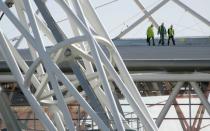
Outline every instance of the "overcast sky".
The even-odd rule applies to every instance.
[[[204,24],[196,18],[191,15],[186,11],[171,1],[170,1],[159,10],[155,13],[152,15],[159,25],[163,22],[165,23],[166,27],[168,27],[172,24],[173,24],[176,32],[176,36],[180,37],[185,36],[210,36],[210,27]],[[118,1],[100,8],[96,9],[97,12],[100,17],[102,22],[105,26],[111,35],[113,37],[120,33],[122,30],[126,28],[139,18],[144,15],[142,11],[138,9],[133,0],[118,0]],[[210,4],[210,0],[180,0],[191,8],[210,21],[210,10],[209,6]],[[150,23],[147,19],[127,35],[124,37],[129,38],[134,38],[145,37],[145,33],[146,29]],[[144,5],[147,10],[151,9],[159,3],[162,1],[160,0],[140,0],[140,2]],[[113,0],[91,0],[92,4],[96,7],[104,3],[112,1]]]
[[[169,25],[173,24],[175,29],[175,33],[177,37],[192,36],[210,36],[210,27],[204,24],[196,18],[192,16],[186,11],[170,1],[170,2],[163,7],[158,11],[152,15],[156,21],[160,24],[164,22],[167,28]],[[95,9],[97,12],[101,20],[111,37],[115,37],[117,35],[123,30],[125,29],[138,19],[144,15],[142,11],[141,12],[132,0],[118,0],[118,1],[103,7]],[[180,0],[191,8],[210,21],[210,0]],[[144,38],[147,27],[151,24],[148,20],[147,19],[123,38]],[[0,27],[4,32],[8,38],[12,38],[20,35],[16,29],[9,21],[5,16],[0,23]],[[66,16],[61,12],[57,6],[52,0],[48,0],[47,4],[49,8],[52,12],[55,19],[58,21],[66,18]],[[140,0],[147,10],[151,9],[162,0]],[[91,0],[94,7],[100,6],[100,5],[113,0]],[[67,20],[59,23],[60,27],[65,27],[65,32],[70,30],[68,26],[65,26],[68,24]],[[179,130],[180,126],[177,126],[178,125],[171,121],[170,122],[171,125],[175,125],[177,127],[173,130]],[[210,131],[206,128],[201,131]],[[169,123],[163,125],[168,127]],[[156,107],[153,112],[153,114],[156,110]],[[35,5],[33,9],[36,9]],[[12,9],[14,13],[14,8],[12,8]],[[174,113],[168,113],[173,115]],[[166,127],[166,131],[169,129]],[[159,98],[155,100],[160,100]],[[209,120],[208,123],[209,125]]]
[[[152,15],[159,25],[164,22],[167,28],[173,23],[175,30],[175,37],[196,36],[210,36],[210,27],[204,24],[199,20],[191,15],[186,11],[175,4],[171,0],[159,10]],[[112,38],[113,38],[129,26],[138,19],[144,15],[142,11],[136,6],[133,0],[118,0],[111,4],[95,9],[101,21],[105,27]],[[184,3],[204,17],[210,21],[210,10],[209,6],[210,4],[210,0],[180,0]],[[133,30],[122,38],[145,38],[145,33],[147,28],[151,23],[147,18]],[[0,27],[8,37],[8,38],[12,38],[16,36],[20,35],[14,26],[8,21],[7,17],[3,16],[5,17],[0,21]],[[58,21],[66,18],[66,16],[53,0],[48,0],[47,5],[52,13],[54,18]],[[147,10],[151,10],[155,6],[161,2],[161,0],[139,0],[144,5]],[[93,6],[93,7],[97,7],[105,3],[113,1],[114,0],[90,0]],[[66,28],[63,28],[67,35],[72,34],[68,25],[68,21],[64,21],[59,23],[60,26]],[[34,4],[34,10],[36,10],[36,6]],[[13,6],[12,10],[15,12]]]

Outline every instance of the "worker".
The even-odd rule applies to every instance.
[[[168,45],[169,47],[170,40],[171,38],[174,46],[175,44],[174,35],[174,31],[173,26],[172,24],[168,30]]]
[[[161,43],[162,45],[163,47],[165,43],[164,39],[165,39],[166,32],[166,28],[164,27],[164,23],[162,23],[160,27],[159,25],[158,32],[158,36],[160,34],[159,46]]]
[[[155,46],[154,37],[153,24],[149,26],[147,30],[147,42],[149,45],[150,47],[150,41],[152,38],[153,46]]]

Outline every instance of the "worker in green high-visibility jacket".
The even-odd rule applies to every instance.
[[[174,34],[175,34],[174,31],[173,26],[172,24],[168,30],[168,45],[169,47],[170,39],[172,39],[173,45],[175,45]]]
[[[147,30],[147,42],[149,45],[150,47],[150,41],[152,38],[153,46],[155,46],[154,37],[153,25],[150,25]]]
[[[161,43],[163,47],[165,43],[165,41],[166,29],[164,25],[164,23],[162,23],[160,27],[159,25],[158,32],[158,36],[160,34],[159,46]]]

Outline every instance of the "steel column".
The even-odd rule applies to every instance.
[[[178,93],[181,87],[184,83],[185,82],[178,82],[175,87],[174,87],[172,92],[169,97],[166,103],[160,113],[157,119],[156,118],[156,123],[159,128],[161,124],[170,108],[173,103],[173,102],[176,97],[176,96]]]
[[[207,99],[202,92],[200,88],[196,82],[190,82],[190,83],[192,87],[193,88],[200,99],[202,103],[206,109],[209,115],[210,115],[210,105]]]

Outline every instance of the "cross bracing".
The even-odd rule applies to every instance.
[[[116,47],[101,23],[94,9],[89,1],[77,0],[68,1],[56,0],[54,2],[65,14],[68,22],[65,27],[58,25],[46,1],[40,1],[18,0],[16,1],[0,1],[0,9],[20,34],[15,45],[12,44],[7,33],[3,33],[7,30],[1,30],[0,39],[1,45],[1,53],[9,68],[12,74],[11,75],[2,77],[1,81],[17,82],[18,86],[31,108],[37,119],[42,125],[45,130],[80,130],[80,119],[83,120],[91,118],[95,124],[94,126],[102,130],[131,130],[132,128],[126,120],[125,113],[119,99],[121,98],[126,99],[133,112],[139,120],[143,129],[150,131],[154,131],[158,130],[170,108],[173,104],[177,105],[175,100],[180,90],[186,89],[193,90],[193,93],[197,95],[203,105],[202,110],[205,108],[208,113],[210,113],[210,106],[205,95],[199,84],[200,81],[209,82],[209,72],[196,72],[193,70],[189,73],[182,70],[176,69],[183,72],[174,73],[153,71],[149,73],[142,72],[136,73],[130,75]],[[151,95],[155,94],[162,95],[167,94],[169,97],[166,102],[158,117],[154,120],[151,115],[140,94],[142,91],[137,88],[134,81],[140,84],[144,90],[142,94]],[[27,119],[23,122],[17,121],[13,112],[8,110],[4,117],[8,130],[22,130],[27,129]],[[75,114],[70,112],[69,104],[77,102],[85,113],[84,118],[79,118],[79,121],[75,121]],[[29,61],[26,60],[17,48],[19,43],[24,37],[31,56]],[[147,16],[150,12],[146,11],[142,5],[136,1],[140,9],[144,11]],[[68,26],[71,31],[71,35],[67,34],[64,30]],[[54,45],[46,48],[46,43],[50,41]],[[61,69],[64,65],[67,67],[68,73]],[[204,62],[203,64],[202,71],[208,69]],[[166,89],[173,90],[169,95],[164,90]],[[3,100],[1,103],[10,108]],[[194,65],[191,69],[200,69]],[[155,23],[154,19],[150,16],[150,20]],[[2,108],[0,112],[5,112],[6,109]],[[179,107],[175,106],[176,110],[180,111]],[[184,118],[181,112],[178,116]],[[208,58],[203,61],[208,62]],[[180,62],[184,68],[184,63]],[[190,61],[187,58],[185,62]],[[44,38],[48,38],[46,42]],[[191,127],[186,128],[191,130]],[[16,38],[12,39],[16,41]]]

